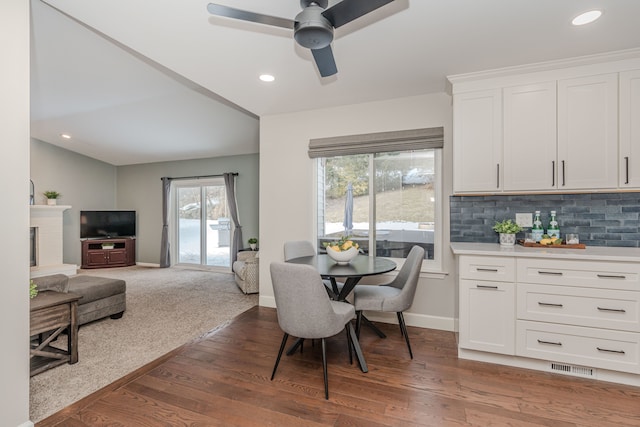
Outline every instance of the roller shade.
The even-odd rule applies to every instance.
[[[416,150],[442,148],[444,139],[443,127],[430,128],[396,131],[366,134],[344,136],[314,139],[310,139],[308,153],[310,158],[342,156],[347,155]]]

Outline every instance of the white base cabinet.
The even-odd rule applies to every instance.
[[[460,299],[460,328],[459,341],[461,347],[504,354],[515,355],[515,324],[513,320],[515,316],[515,264],[512,259],[491,259],[483,257],[465,257],[460,260],[460,281],[459,285]]]
[[[544,256],[526,257],[527,252],[515,250],[513,256],[507,256],[503,253],[497,256],[458,255],[459,301],[459,357],[526,367],[530,367],[527,361],[538,360],[549,365],[564,364],[591,372],[601,370],[606,380],[640,385],[640,264],[637,260],[621,262],[600,261],[591,259],[581,260],[574,253],[562,260],[563,251],[550,251]]]

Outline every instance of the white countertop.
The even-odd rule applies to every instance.
[[[505,247],[495,243],[452,242],[450,245],[452,252],[456,255],[470,255],[501,256],[535,258],[547,258],[552,257],[558,259],[593,260],[608,261],[631,262],[640,262],[640,248],[588,246],[584,249],[551,248],[525,247],[517,244],[512,247]]]

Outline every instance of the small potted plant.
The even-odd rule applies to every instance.
[[[524,229],[520,225],[514,222],[510,219],[506,219],[508,220],[496,221],[494,227],[493,225],[493,230],[499,234],[500,240],[500,244],[503,246],[514,246],[516,239],[516,234]]]
[[[254,237],[248,239],[248,242],[250,246],[251,250],[256,250],[258,241],[258,239]]]
[[[30,280],[29,289],[30,298],[33,298],[37,296],[38,295],[38,291],[37,284],[32,280]]]
[[[54,191],[50,191],[48,190],[43,193],[47,200],[47,204],[50,205],[56,205],[57,201],[57,199],[61,197],[62,196],[60,192]]]

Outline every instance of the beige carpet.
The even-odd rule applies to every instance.
[[[73,365],[65,364],[32,377],[30,381],[30,419],[34,422],[41,420],[183,344],[192,340],[259,303],[257,294],[245,296],[235,284],[233,275],[175,268],[163,269],[134,266],[124,268],[84,270],[79,274],[125,279],[127,283],[127,308],[123,318],[115,320],[108,318],[81,326],[79,330],[79,362]]]

